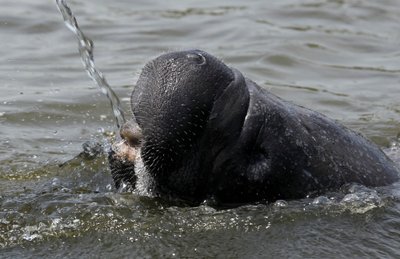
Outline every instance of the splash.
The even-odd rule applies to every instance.
[[[384,151],[398,166],[400,169],[400,136],[398,139],[392,142],[389,148],[385,149],[384,150]]]
[[[111,104],[114,116],[116,121],[117,127],[119,130],[125,122],[124,114],[121,108],[119,99],[106,80],[104,76],[95,66],[93,53],[94,47],[93,41],[85,36],[85,34],[81,31],[79,27],[76,19],[71,10],[68,6],[65,0],[56,0],[57,5],[63,17],[64,22],[68,29],[72,31],[76,36],[78,40],[79,52],[84,66],[89,76],[99,87],[102,93],[107,96]]]

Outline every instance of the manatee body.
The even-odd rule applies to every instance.
[[[110,155],[110,166],[117,186],[126,185],[137,189],[138,173],[147,176],[146,189],[155,196],[176,198],[196,204],[208,199],[213,199],[219,204],[235,204],[282,199],[295,199],[339,189],[345,183],[357,183],[368,186],[378,186],[390,184],[399,179],[399,169],[377,146],[359,134],[317,112],[304,108],[283,100],[243,76],[238,70],[229,67],[208,53],[198,50],[191,50],[164,54],[149,62],[143,69],[131,99],[134,118],[123,134],[125,151],[113,150]],[[131,152],[135,153],[134,158],[128,158]]]

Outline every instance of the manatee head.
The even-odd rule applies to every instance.
[[[182,158],[195,147],[202,135],[214,103],[233,80],[235,76],[233,71],[221,61],[206,52],[198,50],[190,50],[164,54],[149,62],[142,71],[131,99],[132,110],[138,124],[142,131],[143,137],[141,154],[144,164],[151,173],[164,172],[174,170],[182,164]]]

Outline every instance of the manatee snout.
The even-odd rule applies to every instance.
[[[115,183],[116,188],[122,190],[134,190],[136,181],[136,175],[133,173],[135,168],[135,164],[140,156],[140,147],[142,142],[143,136],[140,128],[136,122],[132,121],[128,121],[120,128],[120,135],[122,140],[118,141],[112,145],[111,149],[108,155],[109,163],[113,179]]]

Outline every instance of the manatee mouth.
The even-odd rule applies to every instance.
[[[129,121],[122,125],[120,131],[120,135],[122,138],[122,140],[114,143],[112,148],[114,152],[114,156],[120,160],[134,163],[138,158],[140,154],[140,150],[142,143],[143,137],[141,129],[135,121]]]
[[[143,138],[142,130],[141,129],[137,123],[134,120],[126,122],[121,128],[120,133],[121,136],[130,147],[135,148],[139,148],[142,142]]]

